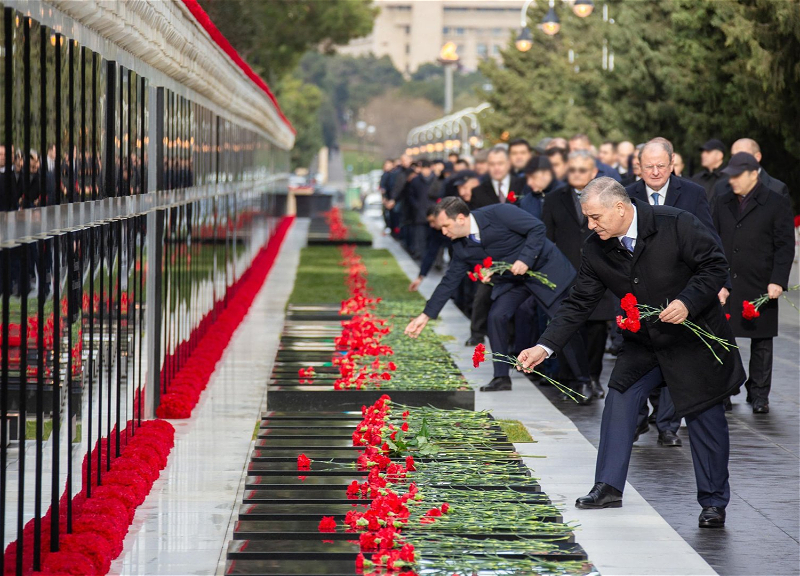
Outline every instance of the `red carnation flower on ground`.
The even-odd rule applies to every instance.
[[[507,196],[507,201],[511,203],[515,203],[517,200],[517,198],[514,191],[510,191]]]
[[[297,460],[298,470],[311,470],[311,460],[303,454],[300,454]]]
[[[473,355],[473,365],[476,369],[485,359],[485,351],[486,349],[484,344],[480,343],[475,348]]]
[[[331,533],[336,531],[336,523],[335,518],[326,516],[321,519],[318,528],[320,532],[327,532]]]
[[[759,317],[760,313],[752,303],[748,301],[743,301],[742,317],[747,320],[752,320]]]
[[[414,458],[410,455],[406,457],[406,470],[409,471],[416,471]]]

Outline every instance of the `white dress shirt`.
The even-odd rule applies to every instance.
[[[501,180],[492,180],[492,185],[496,194],[501,201],[501,202],[505,202],[506,197],[508,196],[510,184],[510,174],[508,174]],[[500,195],[499,191],[501,182],[502,184],[502,198]]]
[[[662,188],[658,190],[653,189],[646,184],[646,192],[650,205],[654,205],[653,194],[658,193],[659,195],[659,200],[658,205],[664,205],[665,200],[669,185],[669,178]]]
[[[474,238],[480,243],[480,230],[478,225],[474,217],[471,213],[469,216],[470,226],[470,235],[476,237]]]

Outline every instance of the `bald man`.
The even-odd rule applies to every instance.
[[[731,148],[731,155],[741,152],[746,152],[755,157],[760,165],[762,161],[762,153],[759,145],[754,139],[748,138],[741,138],[734,142]],[[785,197],[789,198],[789,190],[787,185],[783,182],[769,175],[763,167],[759,169],[759,181],[770,190],[774,191]],[[727,193],[733,191],[729,183],[727,178],[716,183],[712,200],[712,206],[716,199]]]

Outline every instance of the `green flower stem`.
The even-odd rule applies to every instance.
[[[585,396],[569,388],[534,369],[525,368],[515,357],[497,353],[490,353],[488,354],[494,361],[506,363],[525,372],[532,373],[544,378],[547,382],[555,387],[575,402],[578,402],[577,397],[586,398]]]

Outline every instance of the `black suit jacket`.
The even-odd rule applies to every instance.
[[[666,197],[662,199],[664,205],[681,209],[689,212],[695,216],[710,230],[717,235],[713,222],[709,205],[704,188],[692,181],[671,175],[669,181]],[[644,180],[640,180],[626,187],[626,190],[630,197],[649,203]]]
[[[582,251],[585,240],[592,234],[588,227],[588,222],[581,212],[579,216],[573,197],[575,193],[572,186],[557,189],[548,195],[543,207],[542,218],[547,230],[547,236],[568,259],[576,270],[580,267]],[[613,320],[616,314],[616,300],[612,293],[607,293],[592,314],[589,320]]]
[[[480,208],[494,204],[499,203],[499,199],[495,191],[490,179],[476,186],[472,192],[472,198],[469,206],[474,209]],[[504,195],[508,196],[509,192],[513,191],[517,197],[522,197],[522,192],[526,185],[525,179],[511,176],[509,183],[509,190],[504,191]]]
[[[570,287],[575,277],[575,270],[563,254],[547,239],[544,223],[512,204],[497,204],[472,211],[480,231],[480,245],[467,238],[454,240],[452,260],[444,277],[426,304],[424,313],[432,318],[436,318],[441,310],[468,272],[488,255],[495,261],[513,263],[518,260],[528,265],[531,270],[542,272],[556,285],[556,289],[550,289],[529,276],[512,276],[509,272],[493,277],[494,288],[492,294],[493,300],[509,290],[513,285],[522,282],[545,306],[549,306],[565,291]]]
[[[589,236],[584,246],[581,266],[575,285],[538,342],[558,352],[586,320],[608,288],[620,299],[628,293],[634,294],[639,303],[660,307],[675,299],[681,300],[689,310],[689,319],[714,334],[733,343],[733,335],[717,296],[727,277],[727,261],[716,239],[696,217],[687,212],[666,206],[652,207],[647,203],[634,199],[638,218],[638,236],[633,254],[624,249],[616,237],[603,241],[596,235]],[[647,320],[642,322],[640,332],[623,331],[624,343],[610,378],[609,386],[623,393],[651,369],[659,365],[679,415],[696,413],[721,402],[741,385],[745,377],[738,349],[725,352],[716,345],[714,350],[724,363],[719,363],[701,341],[685,326]]]
[[[752,338],[770,338],[778,335],[778,299],[771,300],[759,308],[760,318],[745,321],[741,316],[743,300],[751,301],[767,292],[768,284],[773,283],[787,289],[794,255],[794,233],[791,207],[787,198],[760,183],[750,192],[751,196],[741,213],[738,198],[732,191],[720,197],[715,207],[714,220],[718,227],[730,268],[732,288],[726,307],[731,316],[730,324],[736,336]]]

